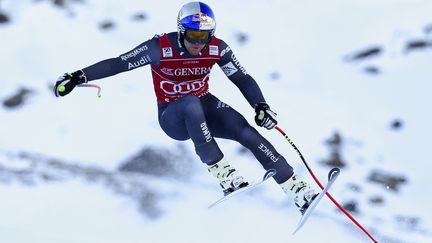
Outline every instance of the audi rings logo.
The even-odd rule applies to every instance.
[[[197,91],[204,87],[206,83],[205,79],[201,80],[193,81],[187,81],[179,83],[173,83],[175,82],[165,80],[160,82],[160,87],[165,93],[170,95],[181,94],[188,94],[191,92]]]

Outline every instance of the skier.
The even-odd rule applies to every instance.
[[[75,86],[135,69],[147,65],[151,65],[154,88],[157,97],[158,115],[159,124],[165,133],[170,137],[176,140],[192,140],[197,154],[203,163],[208,164],[208,172],[218,179],[225,195],[246,186],[248,183],[233,166],[228,163],[214,138],[223,138],[237,141],[252,152],[256,158],[266,170],[273,169],[277,171],[273,178],[282,188],[285,193],[292,198],[299,209],[303,213],[318,194],[313,190],[305,180],[294,174],[293,169],[271,144],[252,127],[241,114],[209,92],[208,85],[210,72],[213,65],[217,63],[225,74],[239,89],[255,111],[255,121],[258,126],[268,129],[272,129],[277,125],[276,114],[266,102],[260,89],[256,82],[241,65],[229,46],[222,40],[214,36],[216,25],[214,13],[209,6],[201,2],[191,2],[182,6],[178,14],[177,23],[177,32],[172,32],[167,34],[157,35],[141,44],[134,49],[115,58],[107,59],[72,73],[66,73],[59,78],[55,84],[54,92],[57,97],[69,94]]]

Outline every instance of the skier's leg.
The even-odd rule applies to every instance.
[[[293,176],[293,169],[287,162],[283,156],[279,154],[273,146],[264,137],[260,135],[256,129],[249,125],[245,118],[238,112],[218,99],[209,93],[202,101],[209,127],[213,135],[213,136],[237,141],[238,142],[250,150],[266,170],[275,169],[278,173],[273,177],[279,185]]]
[[[229,165],[227,161],[223,159],[223,153],[221,152],[207,126],[203,109],[199,98],[192,96],[187,96],[166,105],[159,105],[159,122],[161,127],[167,135],[176,140],[186,140],[191,138],[194,144],[196,152],[202,161],[208,165],[208,171],[218,179],[225,193],[230,193],[236,189],[247,185],[242,176],[238,175],[236,170]]]
[[[196,153],[200,157],[201,161],[209,165],[212,165],[222,159],[223,155],[207,126],[203,109],[199,98],[189,95],[172,102],[166,105],[159,105],[159,123],[164,132],[173,139],[178,140],[186,140],[191,138],[194,144]]]
[[[283,156],[279,154],[271,144],[252,127],[249,124],[243,116],[235,110],[222,102],[212,95],[208,95],[208,98],[202,100],[209,127],[215,137],[225,138],[237,141],[251,151],[266,170],[274,169],[278,172],[274,177],[275,180],[290,197],[294,199],[295,204],[299,207],[301,211],[308,207],[317,194],[311,189],[309,185],[297,175],[294,175],[293,169],[287,162]]]

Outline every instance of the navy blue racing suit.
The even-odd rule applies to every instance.
[[[220,161],[224,156],[214,138],[223,138],[236,141],[250,150],[266,170],[274,169],[278,172],[274,177],[275,181],[280,184],[289,179],[293,174],[293,169],[287,162],[265,138],[259,134],[257,130],[251,126],[241,114],[209,92],[198,95],[186,95],[177,99],[164,102],[158,102],[158,118],[160,126],[169,137],[181,141],[191,139],[194,144],[196,153],[205,164],[212,165]],[[107,59],[82,69],[89,81],[103,78],[151,64],[153,68],[161,65],[162,56],[171,55],[171,51],[178,53],[185,59],[194,60],[194,56],[190,55],[180,42],[177,32],[172,32],[167,34],[168,39],[174,49],[167,52],[166,48],[161,48],[160,36],[156,36],[138,46],[132,50],[115,58]],[[229,46],[222,39],[217,39],[218,45],[219,58],[216,63],[220,66],[229,79],[236,85],[252,107],[256,104],[265,100],[257,83],[240,64]],[[163,69],[164,73],[173,74],[169,69]]]

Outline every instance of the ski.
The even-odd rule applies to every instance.
[[[340,173],[340,169],[338,168],[334,168],[329,171],[328,178],[328,182],[326,186],[312,202],[312,203],[306,210],[302,216],[296,228],[293,233],[293,235],[304,225],[320,201],[331,187],[337,178]]]
[[[238,189],[226,195],[225,195],[207,207],[209,208],[209,209],[233,197],[234,196],[239,194],[250,190],[256,187],[264,182],[268,179],[272,177],[276,174],[276,171],[272,169],[267,171],[266,172],[262,179],[256,182],[253,182],[246,186]]]

